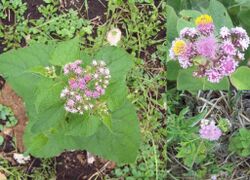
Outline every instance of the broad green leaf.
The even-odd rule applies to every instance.
[[[30,121],[34,121],[34,125],[32,127],[32,132],[36,133],[41,132],[45,132],[50,130],[51,129],[52,129],[58,124],[63,121],[65,121],[65,112],[63,104],[56,104],[46,109],[44,109],[38,113],[37,112],[37,116],[31,119],[30,120]]]
[[[48,66],[51,54],[55,46],[38,44],[34,44],[34,45],[29,47],[16,50],[9,51],[5,53],[0,55],[0,73],[5,77],[7,81],[19,96],[21,96],[25,102],[25,106],[28,111],[27,113],[29,117],[33,116],[35,111],[34,104],[35,93],[35,89],[40,78],[37,74],[30,73],[29,70],[34,67],[41,66]]]
[[[50,63],[54,65],[62,66],[70,62],[72,62],[78,59],[79,59],[80,53],[80,41],[79,37],[77,37],[68,41],[58,43],[58,44],[55,49],[53,53],[52,54],[51,58]]]
[[[173,80],[171,81],[176,80],[177,80],[178,73],[180,69],[181,69],[179,64],[178,61],[169,61],[167,64],[167,79],[169,80]]]
[[[37,147],[29,152],[36,157],[52,157],[58,155],[66,149],[70,150],[73,149],[85,149],[90,152],[111,160],[115,161],[119,163],[123,163],[134,162],[137,155],[140,142],[139,129],[137,117],[134,107],[128,102],[127,102],[114,112],[112,114],[112,128],[113,132],[110,132],[105,125],[102,124],[94,135],[87,137],[66,136],[65,130],[67,130],[67,123],[63,123],[57,130],[53,131],[49,134],[43,135],[45,140],[48,136],[48,141],[38,145],[33,141],[33,137],[37,136],[30,131],[30,124],[25,134],[25,145],[28,147]]]
[[[132,67],[133,65],[133,60],[131,56],[125,51],[121,49],[114,47],[112,47],[108,46],[110,47],[105,47],[100,50],[96,55],[94,59],[98,60],[102,60],[106,63],[108,68],[109,68],[111,77],[110,83],[107,89],[106,90],[105,97],[104,97],[107,101],[110,110],[112,111],[116,109],[118,107],[123,104],[127,96],[127,92],[128,92],[126,84],[126,78],[127,74]]]
[[[212,17],[217,31],[219,31],[221,27],[225,26],[229,28],[232,28],[233,26],[232,20],[228,14],[227,10],[223,5],[223,4],[216,0],[211,0],[210,2],[208,12],[209,10],[209,15],[213,16]]]
[[[249,32],[250,34],[250,20],[249,16],[250,12],[250,8],[246,9],[242,9],[239,13],[238,11],[238,17],[242,26],[247,30],[249,35],[250,35]]]
[[[36,66],[38,67],[33,67],[29,70],[30,72],[38,74],[44,76],[45,78],[47,73],[46,70],[43,66]]]
[[[245,66],[242,66],[238,68],[230,77],[230,78],[232,85],[236,87],[238,91],[239,90],[250,90],[250,79],[249,81],[250,73],[250,68],[249,68]]]
[[[40,81],[35,92],[36,95],[35,104],[37,115],[33,118],[30,119],[30,121],[35,121],[35,123],[33,127],[32,126],[32,131],[37,132],[43,132],[48,130],[56,125],[65,119],[64,100],[63,102],[60,98],[60,94],[62,90],[64,87],[64,83],[59,79],[54,79],[46,78],[42,77]]]
[[[167,13],[167,24],[166,22],[167,26],[167,41],[171,42],[178,36],[177,27],[177,22],[178,18],[176,14],[174,9],[170,6],[168,6],[166,7]]]
[[[180,13],[181,16],[186,19],[189,18],[191,18],[194,22],[195,19],[201,15],[203,14],[198,11],[194,10],[182,10]]]
[[[193,22],[188,21],[184,19],[180,18],[179,20],[178,18],[177,25],[177,30],[179,34],[181,30],[186,27],[195,27],[195,23]]]
[[[62,104],[63,102],[60,98],[60,94],[63,89],[65,85],[65,84],[62,80],[58,79],[53,79],[42,77],[39,82],[36,89],[35,94],[36,94],[35,105],[36,109],[38,113],[44,109],[48,109],[52,106],[56,104]]]
[[[180,90],[228,90],[230,85],[228,79],[229,78],[225,78],[223,79],[218,83],[212,83],[208,82],[205,78],[198,78],[193,76],[193,74],[194,68],[190,68],[186,69],[180,70],[178,75],[177,82],[177,89]]]
[[[100,117],[92,116],[90,116],[86,114],[82,115],[71,115],[69,116],[68,125],[66,126],[67,132],[66,130],[66,135],[73,136],[90,136],[95,134],[98,129],[101,123],[101,121]]]
[[[110,114],[102,114],[101,117],[103,123],[112,133],[112,118]]]

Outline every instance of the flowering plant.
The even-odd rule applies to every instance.
[[[24,140],[27,152],[38,157],[51,157],[57,155],[65,150],[84,149],[108,159],[118,162],[133,162],[136,157],[139,144],[139,130],[136,112],[133,106],[127,99],[126,75],[133,65],[133,60],[129,54],[125,51],[116,47],[104,47],[98,51],[94,57],[90,57],[86,52],[80,50],[80,44],[79,37],[68,41],[53,45],[47,45],[35,44],[29,47],[5,53],[0,56],[0,72],[11,86],[24,101],[29,121],[25,131]]]
[[[177,19],[176,29],[179,37],[169,35],[169,40],[172,41],[169,53],[169,60],[178,60],[179,65],[169,61],[168,66],[168,70],[169,80],[177,80],[177,89],[183,89],[195,90],[200,89],[229,89],[229,79],[233,85],[238,89],[249,89],[250,84],[245,77],[247,77],[250,73],[250,69],[245,66],[240,67],[245,59],[245,53],[249,46],[250,42],[247,32],[241,27],[233,27],[231,20],[222,4],[214,0],[210,2],[209,10],[209,14],[201,14],[200,12],[193,10],[184,10],[180,12],[181,18]],[[174,14],[174,10],[169,6],[169,14]],[[226,16],[219,16],[220,12],[226,14]],[[224,18],[223,22],[219,22],[218,18]],[[214,13],[214,9],[219,11]],[[244,78],[239,78],[242,74]],[[172,71],[179,71],[177,72],[170,72]]]

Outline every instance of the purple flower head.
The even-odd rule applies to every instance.
[[[199,129],[200,136],[201,138],[206,139],[211,141],[215,141],[219,139],[221,137],[222,133],[220,129],[212,122],[208,125],[202,126],[200,130]]]
[[[85,90],[85,95],[88,97],[92,97],[92,93],[93,95],[92,91],[88,90]]]
[[[198,35],[198,30],[197,32],[196,28],[190,28],[186,27],[180,31],[180,37],[184,39],[185,38],[191,40],[197,37]]]
[[[212,69],[207,70],[206,73],[205,73],[208,79],[208,81],[212,82],[213,83],[219,83],[219,82],[223,77],[219,70],[211,68]]]
[[[82,100],[82,96],[80,95],[76,95],[75,98],[77,101],[81,101]]]
[[[244,39],[248,37],[246,30],[241,27],[236,27],[231,29],[231,34],[239,38],[240,38]]]
[[[238,56],[236,57],[240,60],[244,60],[244,54],[238,51],[236,56]]]
[[[180,56],[178,59],[179,62],[181,67],[185,69],[191,66],[192,66],[191,60],[187,57],[183,56]]]
[[[215,37],[211,36],[207,37],[205,37],[197,41],[196,46],[198,54],[202,56],[207,58],[214,59],[216,55],[217,45],[217,43]]]
[[[96,91],[102,95],[106,92],[105,91],[101,86],[96,86]]]
[[[198,31],[203,35],[206,36],[210,36],[214,31],[215,27],[213,23],[210,23],[206,24],[201,24],[197,26]]]
[[[69,67],[70,66],[66,65],[64,67],[64,75],[67,75],[69,72]]]
[[[100,93],[96,91],[94,91],[92,95],[93,98],[98,98],[100,95]]]
[[[76,80],[74,79],[70,79],[69,81],[69,85],[71,89],[75,89],[74,90],[78,88],[78,84]]]
[[[71,99],[70,98],[67,102],[67,106],[72,107],[75,105],[75,101]]]
[[[60,98],[65,100],[65,104],[64,106],[65,110],[71,113],[78,113],[82,115],[84,111],[94,110],[96,108],[101,111],[107,112],[107,108],[104,102],[98,104],[98,98],[104,94],[107,87],[109,83],[111,77],[110,72],[106,65],[103,61],[93,61],[92,65],[87,65],[86,69],[83,69],[80,65],[82,61],[78,60],[77,61],[64,65],[64,71],[66,70],[65,75],[69,76],[68,79],[68,85],[61,91]],[[95,79],[94,75],[98,75]]]
[[[236,55],[236,49],[233,44],[229,41],[224,41],[221,46],[221,48],[222,52],[226,55],[232,55],[232,56]]]
[[[220,30],[220,35],[222,39],[226,39],[226,38],[230,37],[231,34],[229,29],[226,27],[222,27]]]
[[[221,72],[222,72],[224,76],[228,76],[229,75],[235,71],[237,66],[238,66],[238,62],[237,62],[231,57],[225,57],[227,58],[223,58],[221,61]]]
[[[239,39],[238,43],[239,41],[239,47],[240,47],[242,51],[244,51],[248,49],[250,43],[249,38],[244,38],[246,39]]]
[[[92,78],[93,77],[89,74],[88,74],[84,76],[84,79],[87,84]]]
[[[82,73],[83,69],[81,67],[77,67],[74,71],[76,74],[80,75]]]
[[[78,68],[78,64],[74,62],[75,63],[71,63],[69,66],[72,70],[76,70],[74,69]]]

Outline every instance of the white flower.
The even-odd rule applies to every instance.
[[[230,34],[230,30],[226,27],[222,27],[220,30],[220,36],[223,38],[225,38],[229,36]]]
[[[84,107],[85,110],[88,110],[89,108],[86,104]]]
[[[249,41],[246,39],[241,39],[239,42],[242,49],[244,51],[248,48],[249,44]]]
[[[103,66],[107,65],[106,64],[104,61],[100,61],[100,65]]]
[[[24,156],[23,154],[15,153],[14,152],[13,157],[19,164],[26,164],[26,162],[30,160],[30,156]]]
[[[200,123],[201,127],[206,126],[209,124],[210,120],[206,119],[202,119],[201,121],[201,125]]]
[[[106,80],[105,79],[104,84],[108,85],[110,83],[108,82],[110,81]]]
[[[98,74],[94,74],[94,78],[97,79],[98,78]]]
[[[121,29],[115,28],[113,29],[111,29],[107,34],[107,41],[108,41],[110,45],[114,46],[118,46],[117,45],[121,38],[121,34],[122,34],[120,30]]]
[[[102,72],[102,75],[105,71],[105,69],[104,68],[100,68],[99,70],[101,74]]]
[[[110,73],[109,69],[106,68],[105,71],[105,75],[109,75]]]
[[[95,60],[94,59],[92,63],[95,67],[97,65],[97,61]]]
[[[239,53],[238,51],[237,56],[240,60],[244,60],[244,54],[240,52]]]

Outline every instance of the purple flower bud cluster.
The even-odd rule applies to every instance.
[[[181,30],[180,37],[176,38],[172,43],[172,46],[169,53],[171,59],[175,60],[176,58],[179,62],[181,67],[184,68],[195,66],[197,70],[192,74],[196,77],[206,77],[210,82],[215,83],[219,83],[222,78],[231,74],[235,71],[240,61],[244,59],[244,53],[250,45],[250,41],[246,31],[242,27],[237,27],[233,28],[221,27],[219,35],[216,35],[214,25],[211,17],[207,15],[203,15],[201,19],[198,18],[198,23],[196,28],[189,28],[187,27]]]
[[[222,135],[222,131],[216,126],[214,121],[211,121],[209,124],[206,120],[205,124],[204,121],[201,125],[201,127],[199,131],[200,135],[201,138],[206,139],[212,141],[218,140],[221,136]]]
[[[62,91],[60,97],[65,100],[66,100],[65,105],[65,110],[72,113],[77,113],[82,114],[86,111],[94,109],[99,105],[98,100],[101,96],[105,94],[105,90],[109,84],[110,79],[111,77],[110,72],[106,65],[104,61],[98,61],[94,60],[91,65],[89,65],[84,68],[81,66],[82,62],[80,59],[76,61],[65,65],[63,71],[64,71],[64,75],[68,77],[68,85]]]

